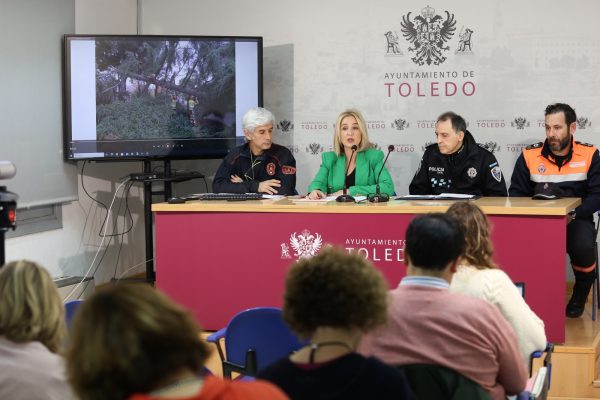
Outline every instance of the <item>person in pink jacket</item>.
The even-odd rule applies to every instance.
[[[370,332],[363,337],[359,350],[362,354],[376,356],[390,365],[433,364],[450,369],[477,383],[496,400],[505,400],[505,396],[518,394],[525,388],[527,376],[514,331],[495,306],[483,300],[449,291],[452,278],[464,253],[465,241],[462,231],[454,218],[444,214],[428,214],[415,218],[408,226],[405,238],[405,263],[407,267],[407,275],[391,293],[387,324]]]

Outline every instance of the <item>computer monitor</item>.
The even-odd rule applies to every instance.
[[[184,159],[199,158],[221,158],[232,148],[244,141],[240,121],[247,109],[262,105],[262,37],[154,36],[66,35],[64,41],[65,60],[64,77],[65,101],[65,157],[69,160]]]

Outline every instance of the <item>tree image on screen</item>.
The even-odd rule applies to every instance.
[[[186,41],[182,40],[162,41],[127,41],[101,40],[96,42],[96,99],[97,139],[102,141],[136,139],[184,138],[212,138],[235,137],[235,44],[231,41]]]

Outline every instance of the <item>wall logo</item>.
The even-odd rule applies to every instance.
[[[423,153],[426,149],[428,147],[431,145],[435,144],[437,142],[431,141],[427,141],[429,142],[425,142],[422,147],[422,149]]]
[[[506,144],[506,151],[510,153],[518,153],[522,152],[523,149],[529,145],[525,144]]]
[[[416,122],[416,126],[417,128],[426,129],[435,129],[436,121],[437,120],[417,120]]]
[[[296,144],[292,145],[285,146],[290,150],[291,153],[295,154],[299,153],[300,149],[298,145]]]
[[[436,13],[434,8],[427,6],[421,10],[421,15],[416,17],[411,21],[411,12],[402,17],[401,30],[404,37],[413,47],[409,47],[408,50],[416,54],[411,60],[418,65],[430,64],[438,65],[444,62],[447,58],[442,54],[451,48],[445,45],[447,41],[451,39],[456,29],[456,22],[453,15],[446,11],[446,19]]]
[[[295,232],[290,235],[289,242],[289,247],[287,243],[281,243],[281,259],[292,259],[291,250],[293,250],[294,256],[298,259],[311,257],[317,254],[323,244],[321,235],[317,233],[311,233],[308,229],[304,229],[299,235]]]
[[[402,56],[403,54],[399,47],[399,37],[397,33],[397,32],[388,31],[383,35],[386,37],[387,45],[386,55],[391,56]]]
[[[580,129],[585,129],[591,126],[591,121],[586,117],[578,117],[576,123],[577,121],[577,128]]]
[[[394,128],[397,130],[401,131],[405,129],[409,128],[410,125],[408,121],[404,119],[400,118],[396,119],[391,123],[392,128]]]
[[[495,153],[496,151],[500,151],[500,145],[496,142],[490,141],[488,142],[482,143],[478,143],[479,146],[491,152],[491,153]]]
[[[485,120],[476,120],[476,127],[479,128],[505,128],[506,124],[505,120],[499,119],[489,119]]]
[[[377,120],[375,121],[366,121],[367,128],[369,131],[386,129],[387,127],[387,125],[385,121]]]
[[[455,54],[460,55],[473,54],[471,40],[473,32],[470,28],[466,28],[459,33],[459,43]]]
[[[394,152],[405,153],[414,153],[415,151],[415,145],[413,144],[394,144]]]
[[[316,155],[323,152],[323,147],[321,144],[314,142],[316,143],[311,143],[306,147],[306,151],[311,154]]]
[[[300,129],[308,131],[320,131],[325,132],[329,130],[329,126],[328,122],[320,121],[301,121],[300,124]]]
[[[294,127],[294,125],[291,121],[284,119],[285,120],[281,120],[277,125],[277,129],[278,129],[282,132],[286,133],[291,131]]]
[[[517,117],[511,122],[511,126],[516,128],[517,129],[522,130],[526,127],[530,127],[530,123],[526,118],[522,117]]]

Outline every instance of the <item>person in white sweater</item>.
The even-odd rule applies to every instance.
[[[457,202],[448,209],[447,213],[459,222],[465,234],[467,244],[465,254],[461,263],[451,282],[451,291],[483,299],[496,306],[513,328],[517,336],[524,363],[529,366],[530,354],[537,350],[543,350],[546,346],[546,338],[543,321],[531,310],[512,281],[506,273],[500,269],[493,260],[493,248],[490,236],[491,229],[489,220],[480,208],[471,202]]]

